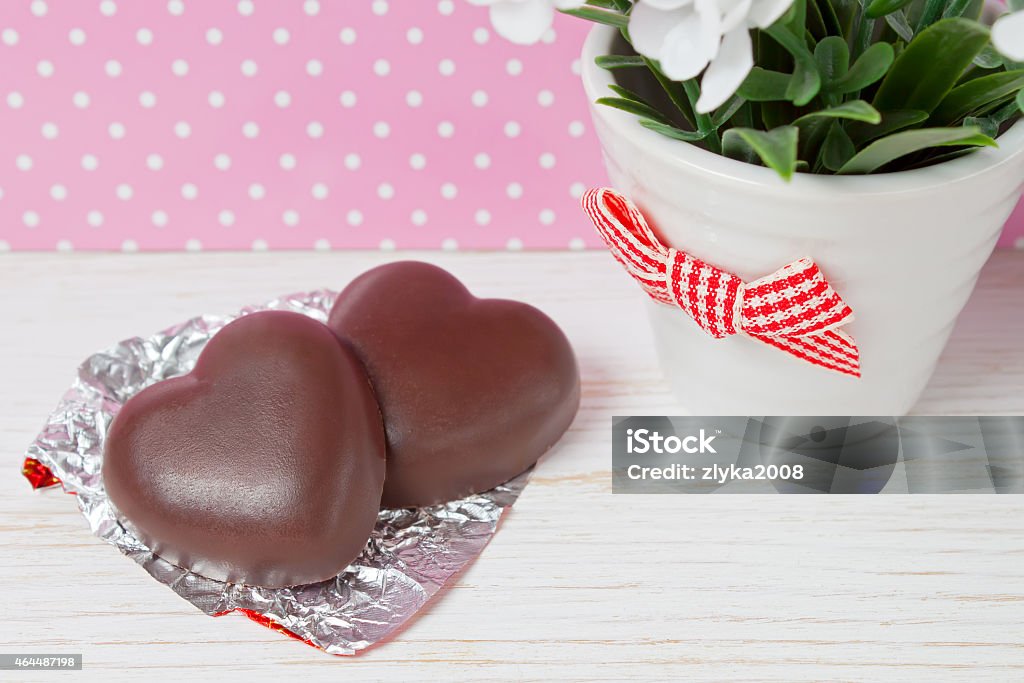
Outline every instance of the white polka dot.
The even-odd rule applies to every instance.
[[[415,153],[410,156],[409,162],[410,166],[413,170],[422,170],[426,167],[427,161],[426,156],[420,153]]]
[[[568,129],[569,135],[572,137],[580,137],[584,134],[586,129],[584,123],[580,121],[576,120],[570,123]]]
[[[28,171],[32,169],[34,163],[32,158],[26,154],[21,154],[16,157],[15,164],[18,169],[22,171]]]
[[[442,59],[439,63],[438,68],[441,75],[446,76],[450,76],[454,74],[456,69],[456,66],[453,60],[449,59]]]
[[[453,137],[455,130],[454,124],[449,121],[442,121],[438,126],[438,134],[443,138],[449,138]]]
[[[423,102],[423,96],[421,92],[417,90],[410,90],[406,95],[406,102],[408,106],[415,108],[421,106]]]
[[[421,209],[417,209],[412,212],[410,218],[411,222],[416,226],[422,226],[426,224],[428,220],[428,216],[426,212]]]
[[[20,109],[24,104],[24,96],[19,92],[13,91],[7,94],[6,101],[8,106],[13,109]]]
[[[145,91],[140,93],[139,100],[141,106],[145,108],[153,108],[156,104],[156,96],[153,92],[149,91]]]
[[[167,7],[169,13],[175,16],[179,16],[183,14],[185,9],[184,2],[181,0],[169,0]]]
[[[0,253],[10,252],[11,248],[9,243],[3,240],[0,240]]]
[[[456,198],[458,193],[458,189],[456,185],[450,182],[447,182],[441,185],[440,191],[442,198],[450,200]]]
[[[117,122],[112,122],[108,127],[108,132],[111,138],[116,139],[123,139],[126,134],[126,129],[123,123]]]
[[[51,186],[50,193],[51,198],[56,201],[63,201],[67,198],[68,192],[67,187],[59,183]]]
[[[556,159],[555,155],[549,152],[541,154],[539,158],[539,163],[541,167],[545,169],[549,169],[553,168],[556,164]]]
[[[180,77],[187,75],[189,68],[187,61],[180,59],[175,59],[172,63],[172,71],[175,75]]]
[[[571,66],[571,72],[577,76],[581,75],[582,69],[581,59],[577,58],[572,61]]]
[[[285,27],[279,27],[273,30],[272,37],[274,42],[279,45],[284,45],[288,43],[290,39],[290,33]]]
[[[317,251],[330,251],[331,247],[330,241],[324,238],[320,238],[314,242],[314,249]]]
[[[556,31],[552,28],[548,28],[542,36],[541,38],[541,42],[547,44],[551,44],[555,42],[557,38]]]
[[[69,30],[68,38],[70,43],[75,46],[82,46],[86,41],[87,37],[85,31],[80,28],[76,27]]]
[[[109,17],[114,15],[117,11],[117,7],[116,3],[112,0],[103,0],[100,4],[100,12],[105,16]]]
[[[320,60],[312,59],[306,63],[306,70],[309,75],[315,77],[322,75],[324,68],[323,64]]]
[[[226,101],[225,95],[219,91],[211,91],[208,96],[208,102],[212,108],[219,108],[223,107]]]
[[[504,129],[504,133],[507,137],[512,138],[518,137],[521,133],[521,125],[516,121],[510,121],[505,124]]]
[[[93,171],[97,169],[99,165],[98,158],[92,154],[84,154],[81,159],[81,165],[84,170]]]
[[[374,62],[373,70],[375,74],[382,77],[390,74],[391,69],[390,62],[385,59],[379,59]]]
[[[581,250],[585,248],[585,242],[582,238],[578,237],[574,237],[569,241],[568,245],[571,250]]]
[[[255,8],[254,4],[252,0],[239,0],[237,7],[237,11],[243,16],[251,16],[254,12]]]
[[[184,121],[180,121],[174,124],[174,131],[177,137],[184,139],[189,137],[191,134],[191,128],[190,124]]]
[[[109,60],[104,64],[105,73],[110,77],[116,77],[120,76],[123,70],[122,65],[116,60]]]
[[[30,10],[34,16],[38,17],[42,17],[46,15],[48,8],[46,2],[42,0],[33,0],[30,5]]]
[[[37,63],[37,72],[40,77],[47,78],[51,77],[55,73],[55,68],[52,62],[48,60],[42,60]]]
[[[260,200],[264,198],[266,193],[264,186],[258,183],[254,183],[249,186],[248,190],[248,194],[251,199],[256,200]]]
[[[306,129],[307,134],[310,138],[317,139],[322,137],[325,131],[322,123],[318,121],[312,121],[307,124]]]
[[[1016,240],[1014,244],[1015,248],[1019,250],[1024,250],[1024,237],[1021,237]]]
[[[90,103],[90,97],[85,91],[76,91],[72,97],[72,102],[75,107],[81,109],[87,108]]]
[[[313,16],[317,15],[320,11],[320,3],[316,0],[306,0],[303,6],[304,12],[308,15]]]
[[[350,153],[345,156],[344,160],[344,164],[347,169],[353,171],[358,170],[361,165],[361,159],[359,155],[354,153]]]
[[[379,249],[383,251],[394,251],[397,246],[394,240],[389,238],[385,238],[379,242]]]
[[[138,251],[139,247],[138,243],[134,240],[130,239],[127,239],[122,242],[121,248],[123,252],[128,253],[133,253]]]
[[[300,217],[297,211],[293,210],[286,210],[282,215],[282,219],[285,224],[290,227],[293,227],[299,224]]]
[[[186,241],[185,246],[186,250],[192,252],[198,252],[202,250],[202,244],[200,240],[195,238],[191,238]]]
[[[570,187],[570,196],[576,199],[580,199],[586,190],[586,186],[580,182],[574,182]]]
[[[221,44],[223,40],[223,33],[218,27],[211,27],[206,32],[206,41],[211,45],[217,46]]]
[[[150,153],[146,159],[146,164],[149,169],[153,171],[158,171],[162,169],[164,164],[162,156],[156,153]]]
[[[413,27],[408,30],[406,36],[408,42],[413,45],[418,45],[422,43],[424,36],[423,31],[417,27]]]
[[[235,224],[235,215],[232,211],[224,209],[218,212],[217,220],[220,225],[224,227],[229,227]]]
[[[292,99],[290,93],[282,90],[275,93],[274,97],[274,101],[277,106],[281,108],[285,108],[290,105]]]
[[[193,200],[197,198],[198,194],[198,189],[196,185],[192,183],[184,183],[181,188],[181,193],[184,199],[189,200]]]
[[[261,252],[266,251],[270,248],[266,240],[261,239],[257,239],[252,242],[251,247],[253,251]]]
[[[358,226],[362,224],[364,219],[362,212],[356,209],[352,209],[346,213],[346,219],[347,223],[351,226]]]
[[[339,100],[342,106],[348,108],[354,107],[357,101],[357,95],[352,91],[348,90],[341,93]]]
[[[491,213],[485,209],[478,209],[474,215],[474,219],[477,224],[481,226],[485,226],[491,223],[492,217]]]
[[[373,127],[373,132],[376,137],[383,139],[389,136],[391,131],[390,126],[387,122],[380,121],[375,123]]]
[[[506,63],[506,71],[509,75],[514,76],[520,75],[523,71],[523,65],[521,61],[513,58],[514,59],[509,59]]]
[[[52,122],[44,122],[41,127],[41,133],[44,138],[50,140],[54,139],[58,137],[59,131],[58,126]]]
[[[14,29],[6,28],[0,33],[0,39],[6,46],[16,46],[19,40],[19,35]]]
[[[453,238],[447,238],[442,241],[441,246],[443,250],[448,251],[454,251],[458,249],[458,242]]]
[[[474,159],[474,163],[475,167],[481,170],[488,169],[491,165],[491,157],[486,153],[481,152],[475,155]]]
[[[351,45],[355,43],[357,39],[357,33],[352,27],[345,27],[340,31],[339,36],[340,42],[346,45]]]
[[[285,153],[280,156],[279,160],[279,164],[282,169],[287,170],[292,170],[296,167],[297,163],[296,157],[290,153]]]
[[[549,107],[554,103],[555,99],[554,93],[551,91],[546,89],[540,91],[537,97],[538,103],[543,107]]]
[[[313,185],[311,189],[311,193],[314,198],[318,200],[326,199],[329,193],[328,187],[325,183],[319,182]]]
[[[393,198],[395,194],[394,187],[389,183],[381,183],[377,189],[377,193],[380,198],[384,200],[389,200]]]
[[[475,43],[482,45],[487,43],[490,39],[490,32],[487,28],[483,27],[479,27],[474,30],[473,35],[473,39]]]
[[[444,16],[448,16],[452,14],[455,8],[454,0],[440,0],[438,4],[438,12]]]
[[[240,68],[243,75],[249,77],[255,76],[258,72],[258,65],[253,59],[246,59],[241,64]]]
[[[556,217],[555,212],[550,209],[543,209],[539,214],[539,220],[543,225],[547,226],[552,225],[555,221]]]
[[[259,134],[259,128],[258,124],[252,121],[248,121],[242,125],[242,131],[244,136],[251,139],[257,137]]]
[[[506,188],[506,193],[509,198],[514,199],[518,199],[522,197],[524,192],[523,186],[517,182],[511,182]]]
[[[123,201],[127,201],[131,199],[134,193],[133,188],[129,184],[121,183],[115,187],[115,193],[118,198]]]
[[[477,107],[483,107],[487,105],[489,98],[487,92],[482,90],[477,90],[472,93],[471,100],[472,104]]]
[[[24,212],[22,216],[22,220],[25,226],[29,228],[36,228],[40,222],[40,215],[35,211],[30,210]]]
[[[372,4],[372,10],[375,15],[382,16],[388,12],[389,6],[387,0],[375,0]]]
[[[152,213],[151,217],[151,221],[154,226],[159,227],[165,227],[168,223],[169,218],[167,213],[162,210],[157,210]]]
[[[70,252],[74,250],[73,243],[69,240],[65,239],[57,240],[56,247],[57,251],[65,253]]]
[[[519,251],[523,249],[523,243],[521,239],[513,237],[508,240],[506,244],[506,248],[511,251]]]
[[[218,170],[225,171],[231,167],[231,159],[229,155],[225,153],[218,153],[214,158],[214,165]]]
[[[148,46],[152,44],[154,37],[152,30],[144,27],[137,30],[136,35],[136,39],[139,44],[144,46]]]
[[[86,219],[88,226],[95,228],[102,226],[104,219],[103,215],[100,211],[92,210],[87,213]]]

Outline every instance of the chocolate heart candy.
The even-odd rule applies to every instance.
[[[433,504],[488,490],[523,472],[559,439],[572,422],[579,403],[579,372],[570,343],[554,322],[540,311],[522,302],[475,298],[455,277],[440,268],[420,262],[399,262],[373,269],[353,281],[337,298],[327,324],[354,348],[365,364],[383,412],[388,446],[387,473],[382,502],[385,507],[407,507]]]
[[[107,435],[102,473],[107,493],[127,526],[156,553],[172,563],[217,580],[276,588],[321,581],[340,574],[364,548],[376,521],[385,473],[385,443],[380,412],[361,363],[324,325],[301,314],[275,311],[251,314],[229,324],[206,345],[191,374],[157,383],[129,399],[117,415]]]

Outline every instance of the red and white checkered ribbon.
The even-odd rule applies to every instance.
[[[582,205],[615,257],[654,300],[680,308],[711,336],[718,339],[742,333],[793,355],[807,362],[848,375],[860,377],[859,350],[854,340],[838,328],[853,320],[853,311],[830,285],[814,262],[804,257],[756,281],[745,283],[738,277],[661,243],[635,205],[613,189],[591,189],[582,197]]]

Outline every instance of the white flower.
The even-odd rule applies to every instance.
[[[1024,10],[1004,15],[995,22],[992,28],[991,35],[993,46],[1006,57],[1017,62],[1024,62]]]
[[[538,42],[553,23],[555,10],[575,9],[581,6],[585,0],[468,0],[471,4],[490,7],[490,19],[497,33],[511,42],[519,44],[532,44]]]
[[[675,81],[690,80],[705,71],[701,84],[701,95],[696,105],[697,113],[707,113],[722,105],[740,86],[754,65],[750,28],[768,28],[788,10],[794,0],[638,0],[630,16],[629,33],[634,48],[641,54],[658,61],[666,76]]]

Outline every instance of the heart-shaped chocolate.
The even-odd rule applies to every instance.
[[[458,279],[438,267],[418,262],[399,262],[372,269],[354,280],[337,298],[327,324],[354,348],[365,364],[383,413],[388,447],[387,470],[382,505],[395,508],[435,504],[493,488],[526,470],[561,437],[572,421],[579,405],[579,374],[573,350],[562,331],[544,313],[522,302],[475,298]]]
[[[278,588],[320,581],[339,575],[364,548],[376,521],[385,473],[385,445],[381,414],[361,362],[323,324],[298,313],[275,311],[250,314],[226,326],[207,344],[190,374],[149,386],[126,402],[112,423],[106,439],[103,472],[104,487],[126,525],[157,554],[172,563],[217,580]]]

